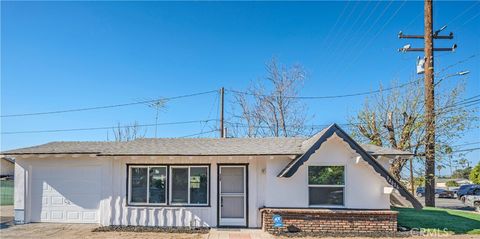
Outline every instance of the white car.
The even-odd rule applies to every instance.
[[[465,195],[465,202],[464,202],[466,206],[476,208],[474,209],[478,212],[480,212],[480,188],[478,188],[473,191],[472,195]]]

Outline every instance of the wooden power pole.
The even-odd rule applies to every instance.
[[[219,127],[220,133],[220,138],[224,138],[225,137],[224,122],[224,88],[223,86],[220,90],[220,129]]]
[[[425,0],[424,5],[424,41],[425,67],[424,65],[425,73],[424,81],[425,101],[425,119],[426,127],[425,150],[426,154],[425,177],[425,206],[435,207],[435,123],[434,90],[434,67],[433,44],[433,11],[432,0]]]
[[[401,31],[398,38],[424,39],[424,48],[411,48],[409,44],[400,49],[401,52],[418,51],[423,51],[425,60],[424,67],[425,109],[425,124],[426,129],[425,134],[425,155],[426,159],[425,166],[425,206],[435,207],[435,120],[434,89],[434,51],[453,51],[457,48],[454,44],[452,48],[434,48],[433,39],[453,39],[453,33],[451,33],[447,36],[439,36],[438,33],[446,28],[446,26],[442,27],[440,30],[433,32],[433,8],[432,0],[424,0],[424,35],[404,35]]]

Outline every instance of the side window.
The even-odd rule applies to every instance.
[[[343,206],[344,204],[345,178],[344,180],[344,166],[308,166],[308,179],[309,201],[309,206]]]

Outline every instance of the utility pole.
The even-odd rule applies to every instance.
[[[220,133],[220,138],[224,138],[225,137],[224,124],[224,87],[221,87],[220,92],[220,129],[219,127]]]
[[[411,156],[409,160],[410,172],[410,186],[412,195],[415,195],[415,185],[413,173],[413,159]]]
[[[424,40],[425,68],[424,86],[425,88],[425,112],[426,134],[425,144],[426,156],[426,163],[425,172],[426,176],[425,185],[425,206],[435,207],[435,123],[434,100],[434,67],[433,44],[433,11],[432,0],[425,0],[424,5]]]
[[[451,33],[447,36],[438,36],[439,33],[447,27],[445,26],[433,33],[433,11],[432,0],[424,0],[424,35],[405,35],[401,32],[398,34],[399,38],[415,39],[424,39],[424,48],[411,48],[410,44],[409,44],[398,50],[402,52],[419,51],[423,51],[425,61],[424,65],[425,109],[425,124],[426,129],[425,134],[425,149],[426,153],[425,172],[425,206],[435,207],[435,117],[434,94],[434,51],[454,51],[458,47],[454,44],[452,48],[434,48],[433,39],[453,39],[453,33]]]

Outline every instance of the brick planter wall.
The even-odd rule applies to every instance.
[[[287,231],[287,227],[293,225],[302,232],[323,233],[360,233],[383,232],[395,232],[397,229],[397,216],[398,212],[386,210],[341,210],[317,209],[270,209],[266,208],[261,210],[262,216],[262,229],[271,233],[279,229],[273,228],[273,221],[272,216],[275,214],[281,215],[284,227],[280,228],[281,231]]]

